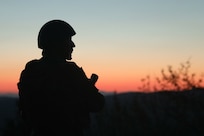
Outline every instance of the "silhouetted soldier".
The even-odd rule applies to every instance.
[[[72,59],[71,55],[75,45],[71,39],[75,32],[73,28],[66,22],[59,20],[53,20],[46,23],[41,29],[38,36],[38,47],[43,50],[42,53],[42,58],[38,60],[33,60],[27,63],[21,74],[20,81],[18,84],[19,92],[19,106],[24,120],[26,121],[29,131],[31,130],[31,135],[40,136],[60,136],[64,135],[69,136],[78,136],[83,135],[83,129],[88,126],[90,122],[89,115],[90,112],[96,112],[102,109],[104,104],[104,96],[99,93],[97,88],[94,85],[97,79],[96,75],[89,79],[86,76],[83,70],[77,66],[74,62],[66,61]]]

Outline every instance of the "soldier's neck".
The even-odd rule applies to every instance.
[[[66,61],[66,58],[63,57],[55,54],[49,53],[42,52],[44,53],[42,53],[43,59],[45,59],[51,61],[64,62]]]

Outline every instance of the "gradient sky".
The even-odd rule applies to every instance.
[[[73,60],[80,66],[82,66],[88,77],[93,73],[99,74],[99,80],[96,85],[100,90],[111,91],[130,91],[137,90],[140,83],[140,79],[148,75],[153,76],[159,76],[160,70],[168,65],[171,65],[176,68],[183,62],[191,58],[192,67],[191,70],[199,75],[204,73],[204,65],[203,61],[204,57],[204,0],[99,0],[77,0],[73,1],[65,0],[42,0],[28,1],[24,0],[16,1],[1,0],[0,4],[0,92],[17,92],[16,84],[18,81],[20,73],[24,68],[26,62],[33,59],[37,59],[41,57],[41,50],[37,48],[37,35],[42,25],[48,21],[54,19],[61,19],[66,21],[73,26],[77,34],[72,38],[76,45],[73,55]]]

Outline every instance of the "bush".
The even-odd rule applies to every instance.
[[[149,75],[142,79],[141,78],[142,86],[137,89],[144,91],[149,91],[153,90],[154,91],[158,91],[171,90],[176,91],[191,90],[197,88],[203,88],[202,85],[202,77],[198,78],[197,78],[195,73],[190,73],[189,68],[190,70],[191,64],[189,60],[184,63],[181,63],[179,68],[176,70],[174,70],[172,66],[168,66],[166,72],[163,68],[161,71],[161,77],[157,77],[155,78],[156,82],[155,85],[151,86],[150,85],[150,77]]]

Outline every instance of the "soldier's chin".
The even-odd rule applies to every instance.
[[[72,58],[72,56],[66,56],[66,60],[71,60]]]

